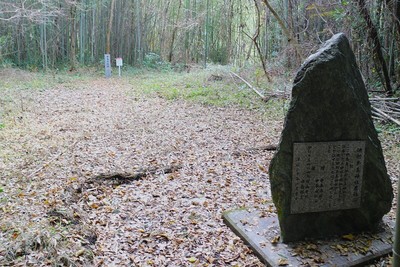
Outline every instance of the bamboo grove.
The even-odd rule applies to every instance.
[[[351,41],[365,79],[379,82],[388,93],[396,89],[400,76],[400,0],[395,0],[246,0],[1,0],[0,5],[0,64],[34,69],[41,68],[45,69],[63,66],[73,69],[80,65],[101,65],[105,51],[109,50],[112,58],[123,57],[125,63],[135,66],[142,66],[147,60],[156,59],[173,64],[205,64],[209,62],[235,65],[241,67],[247,64],[258,64],[268,76],[274,64],[279,63],[290,69],[297,68],[303,59],[334,33],[345,32]]]

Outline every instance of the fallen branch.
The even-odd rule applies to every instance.
[[[400,99],[400,98],[394,97],[387,98],[373,97],[375,98],[370,98],[370,101],[385,101],[389,100],[394,101],[399,101]]]
[[[385,119],[377,115],[376,116],[372,116],[373,119],[381,121],[387,121]]]
[[[161,173],[167,174],[168,173],[172,173],[178,170],[183,167],[180,165],[170,165],[172,166],[160,167],[156,167],[141,169],[133,173],[103,173],[95,176],[90,180],[94,182],[98,182],[101,180],[106,180],[113,181],[113,184],[122,185],[120,184],[125,184],[130,182],[135,181],[152,174]]]
[[[376,111],[379,114],[395,123],[400,126],[400,121],[390,116],[381,110],[375,107],[372,107],[372,110]]]
[[[237,74],[231,71],[230,73],[236,77],[241,80],[251,89],[259,96],[260,96],[261,99],[266,102],[271,98],[267,97],[269,98],[266,97],[254,87],[247,81],[241,77]]]

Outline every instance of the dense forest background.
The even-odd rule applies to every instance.
[[[373,121],[381,143],[387,170],[397,197],[400,165],[400,0],[35,0],[0,0],[0,266],[265,266],[222,220],[223,212],[237,209],[260,210],[260,216],[273,218],[277,212],[272,198],[268,168],[279,143],[286,115],[290,107],[292,80],[301,63],[335,33],[343,32],[347,35],[367,86]],[[330,247],[342,261],[375,254],[374,235],[349,233],[330,242],[303,242],[291,250],[302,264],[309,266],[329,265],[334,255],[324,249]],[[122,77],[105,78],[105,54],[110,54],[115,69],[115,58],[123,57]],[[270,227],[260,246],[279,243],[279,231]],[[399,204],[393,203],[391,211],[385,216],[384,225],[392,229]],[[390,266],[391,256],[380,259],[371,266]],[[389,234],[382,241],[386,245],[392,242]],[[282,256],[281,265],[288,263]]]
[[[274,65],[279,64],[289,69],[297,68],[304,58],[335,33],[344,32],[350,39],[364,77],[373,88],[384,89],[389,95],[397,88],[400,78],[400,0],[358,0],[354,1],[290,0],[279,1],[274,0],[83,0],[4,0],[0,2],[0,61],[2,65],[21,67],[33,70],[65,67],[72,70],[79,66],[94,65],[101,66],[105,52],[111,53],[111,58],[122,57],[125,63],[134,66],[158,65],[169,64],[177,66],[212,63],[229,64],[241,67],[255,63],[268,76],[274,75]]]

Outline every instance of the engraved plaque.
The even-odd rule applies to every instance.
[[[291,205],[291,214],[314,212],[360,208],[365,146],[365,141],[336,141],[338,142],[293,143],[293,150],[292,184]]]

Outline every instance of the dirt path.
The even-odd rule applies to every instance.
[[[243,152],[247,149],[277,143],[281,122],[264,122],[260,115],[249,110],[209,107],[178,101],[169,101],[159,98],[143,98],[134,90],[141,90],[125,81],[97,79],[85,82],[79,89],[60,87],[33,94],[25,93],[24,99],[31,99],[19,117],[15,118],[13,125],[0,131],[0,166],[2,179],[0,185],[4,192],[0,196],[0,265],[38,265],[55,264],[92,266],[187,266],[197,263],[202,266],[263,266],[248,249],[223,223],[221,217],[223,210],[252,205],[269,211],[271,204],[269,185],[265,171],[273,154],[267,151]],[[116,186],[106,183],[87,183],[100,173],[132,173],[142,168],[160,167],[179,164],[182,168],[170,174],[157,173],[127,184]]]

